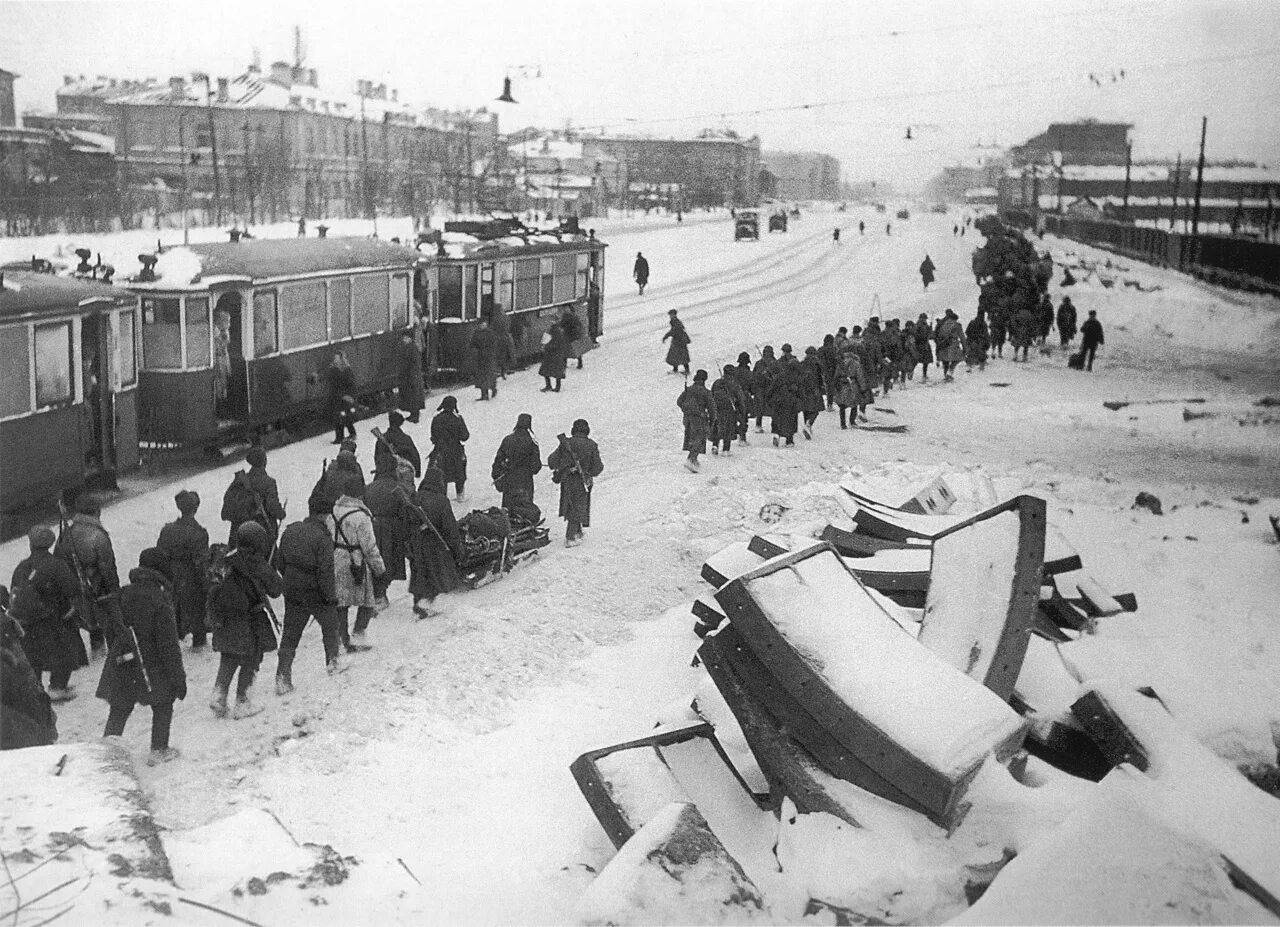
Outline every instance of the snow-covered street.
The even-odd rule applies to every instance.
[[[206,707],[218,656],[184,649],[191,694],[175,712],[173,740],[181,759],[146,768],[148,712],[136,714],[125,739],[159,824],[179,832],[248,808],[268,808],[296,836],[356,856],[398,856],[422,881],[431,923],[561,923],[573,920],[580,895],[614,851],[567,770],[585,750],[644,735],[661,718],[679,717],[706,675],[689,665],[697,643],[687,605],[707,588],[697,574],[706,555],[762,529],[761,506],[774,501],[788,508],[781,528],[797,533],[849,521],[833,498],[846,472],[901,489],[941,472],[986,474],[1002,490],[1027,490],[1048,500],[1049,517],[1109,587],[1137,593],[1139,612],[1100,620],[1097,655],[1183,707],[1198,738],[1233,763],[1274,763],[1280,734],[1280,569],[1268,514],[1280,514],[1280,414],[1257,401],[1280,394],[1280,301],[1210,288],[1187,277],[1050,237],[1037,245],[1061,261],[1108,258],[1143,289],[1083,282],[1069,291],[1082,317],[1096,308],[1107,339],[1093,374],[1068,370],[1062,350],[958,373],[954,383],[916,379],[877,403],[876,420],[907,425],[905,434],[840,429],[834,412],[820,416],[812,439],[791,450],[773,448],[763,434],[690,475],[681,466],[681,418],[674,401],[685,383],[663,364],[667,311],[677,309],[692,338],[692,366],[714,372],[746,351],[790,341],[798,354],[841,325],[864,324],[869,314],[905,320],[953,309],[966,322],[978,303],[969,257],[982,236],[951,234],[956,215],[915,214],[904,222],[856,206],[846,213],[811,209],[786,232],[735,244],[727,214],[648,224],[596,223],[609,248],[604,335],[558,394],[540,392],[535,367],[509,376],[487,404],[468,386],[432,390],[427,411],[452,391],[470,428],[470,497],[455,512],[499,504],[487,477],[492,455],[521,412],[530,412],[544,457],[576,417],[588,418],[604,462],[585,545],[565,550],[549,474],[539,474],[536,500],[552,525],[553,544],[498,584],[441,598],[442,616],[417,622],[402,584],[368,631],[373,648],[341,676],[326,676],[319,632],[310,628],[294,665],[296,692],[281,699],[268,692],[275,661],[269,654],[257,685],[267,710],[246,721],[217,720]],[[217,509],[237,462],[129,496],[102,513],[124,575],[174,513],[173,494],[196,489],[203,501],[198,517],[216,541],[226,537]],[[332,449],[326,434],[270,451],[268,465],[294,520]],[[57,708],[61,740],[98,739],[108,708],[93,697],[101,659],[72,678],[80,697]],[[628,271],[638,250],[654,269],[645,296],[637,296]],[[28,545],[23,537],[0,546],[0,572],[6,582]],[[372,470],[373,428],[382,418],[358,424],[361,462]],[[923,291],[916,269],[927,252],[939,270],[936,284]],[[1140,490],[1160,497],[1164,516],[1131,507]],[[429,417],[404,429],[426,450]]]

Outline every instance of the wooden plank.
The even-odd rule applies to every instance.
[[[914,494],[901,508],[905,512],[927,515],[945,515],[957,499],[943,477],[939,476]]]
[[[1107,617],[1121,613],[1124,609],[1102,586],[1094,577],[1087,575],[1078,580],[1077,587],[1086,612],[1092,617]]]
[[[748,550],[763,559],[767,559],[787,553],[790,548],[781,546],[768,539],[754,534],[748,543]]]
[[[1046,532],[1045,553],[1045,559],[1043,571],[1045,577],[1055,576],[1061,573],[1072,572],[1083,568],[1083,563],[1079,555],[1064,535],[1058,529],[1050,527]]]
[[[1089,691],[1071,706],[1071,712],[1095,743],[1104,757],[1114,766],[1127,762],[1140,771],[1146,771],[1149,766],[1149,758],[1145,749],[1120,718],[1097,692]]]
[[[916,547],[927,549],[927,545],[913,545],[903,541],[892,541],[844,530],[829,524],[820,535],[820,539],[830,544],[843,556],[847,558],[868,557],[881,550],[915,549]]]
[[[696,620],[694,628],[696,634],[701,638],[711,631],[716,629],[726,618],[713,597],[709,595],[704,595],[696,598],[691,607],[691,611]]]
[[[1088,616],[1065,599],[1059,590],[1055,577],[1053,582],[1047,587],[1050,591],[1048,598],[1041,598],[1038,603],[1039,611],[1060,628],[1067,628],[1077,631],[1083,631],[1088,627],[1089,621]]]
[[[734,577],[755,567],[762,558],[750,553],[748,544],[744,542],[734,542],[707,558],[701,569],[701,577],[712,586],[717,589],[731,581]]]
[[[717,664],[728,664],[747,691],[776,718],[785,732],[808,751],[826,771],[876,794],[925,814],[928,810],[865,763],[826,731],[780,683],[772,677],[767,667],[754,655],[730,623],[718,634],[707,640],[705,647],[714,651]]]

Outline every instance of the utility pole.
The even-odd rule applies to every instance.
[[[1201,210],[1201,199],[1205,161],[1205,145],[1207,129],[1207,115],[1202,120],[1202,130],[1200,143],[1196,184],[1192,217],[1191,236],[1197,236]]]
[[[251,148],[250,144],[251,134],[251,128],[247,119],[242,127],[242,131],[244,143],[244,184],[246,188],[249,205],[250,223],[257,224],[256,207],[254,170],[251,160]]]
[[[178,131],[180,155],[183,174],[183,189],[181,203],[183,235],[183,246],[189,245],[188,199],[189,183],[188,157],[185,148],[185,135],[184,124],[186,113],[180,113],[178,121]]]
[[[1125,179],[1123,197],[1123,214],[1125,222],[1130,222],[1129,203],[1131,184],[1132,144],[1130,141],[1126,147]]]
[[[1180,185],[1181,161],[1181,154],[1179,150],[1177,157],[1177,162],[1174,171],[1172,201],[1169,221],[1171,232],[1175,227],[1176,218]]]

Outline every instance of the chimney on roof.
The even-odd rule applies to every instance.
[[[391,102],[398,102],[398,89],[391,89]]]
[[[63,74],[63,86],[69,86],[73,84],[74,80],[73,76],[68,74]]]
[[[169,78],[169,88],[171,97],[175,99],[180,99],[185,97],[185,80],[180,76],[173,76]]]
[[[281,61],[276,61],[271,64],[270,80],[282,86],[288,87],[292,86],[293,68],[289,63]]]
[[[307,70],[308,85],[314,88],[318,87],[318,76],[316,68],[311,68]]]
[[[217,80],[217,93],[216,102],[224,104],[229,101],[229,79],[225,77],[219,77]]]

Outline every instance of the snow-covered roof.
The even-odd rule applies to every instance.
[[[169,249],[161,254],[155,268],[157,279],[154,283],[131,281],[130,286],[151,289],[174,289],[209,282],[211,278],[236,278],[263,280],[302,276],[308,274],[370,268],[412,267],[419,258],[419,253],[409,247],[366,238],[334,238],[330,237],[261,240],[199,244]]]
[[[1059,168],[1042,165],[1036,166],[1035,173],[1042,177],[1060,177],[1067,181],[1124,182],[1126,169],[1124,165],[1079,165],[1067,164]],[[1280,184],[1280,170],[1263,167],[1231,166],[1206,166],[1204,172],[1205,182]],[[1130,167],[1130,178],[1132,183],[1166,182],[1170,180],[1174,168],[1173,164],[1135,164]],[[1006,169],[1004,176],[1017,179],[1031,172],[1031,167],[1015,166]],[[1196,167],[1194,162],[1183,163],[1184,174],[1195,175]]]

